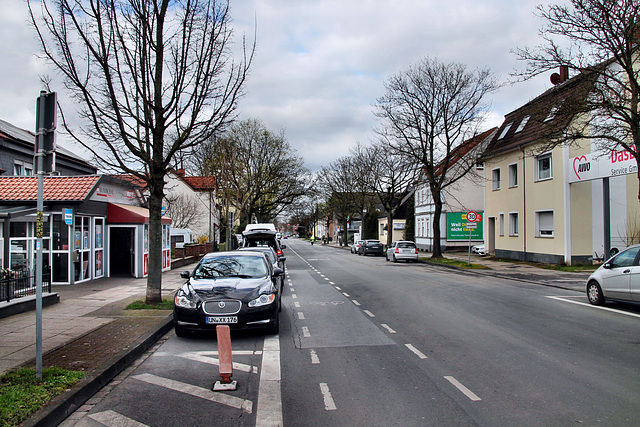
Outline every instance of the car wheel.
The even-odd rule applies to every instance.
[[[589,302],[593,305],[603,305],[605,301],[604,295],[603,294],[601,288],[597,282],[592,281],[587,284],[587,295]]]
[[[177,324],[175,324],[174,327],[174,329],[176,336],[181,337],[185,337],[188,335],[188,331],[186,330],[182,327]]]
[[[396,257],[394,256],[396,255],[392,255],[392,259],[394,263],[397,263],[398,261]]]

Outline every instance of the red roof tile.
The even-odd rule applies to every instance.
[[[84,201],[91,193],[96,186],[101,176],[73,176],[69,177],[44,177],[43,200],[48,201]],[[0,177],[0,201],[36,201],[38,188],[37,183],[37,177]]]
[[[216,182],[215,177],[211,176],[193,176],[191,177],[182,177],[183,180],[196,191],[207,191],[215,189]]]

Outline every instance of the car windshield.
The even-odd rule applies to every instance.
[[[610,261],[611,266],[615,268],[616,267],[625,267],[634,265],[634,261],[638,252],[640,249],[640,247],[635,247],[622,252]]]
[[[263,257],[253,256],[239,256],[228,255],[216,257],[206,258],[199,263],[194,272],[193,277],[197,279],[201,279],[225,277],[239,277],[243,278],[260,277],[268,275],[268,268]]]
[[[415,248],[415,246],[413,243],[409,242],[399,242],[397,246],[400,248]]]

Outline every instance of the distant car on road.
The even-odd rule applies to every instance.
[[[278,256],[273,248],[269,246],[261,246],[257,247],[247,247],[237,249],[243,251],[255,251],[264,252],[272,263],[275,270],[276,266],[284,271],[285,271],[285,267],[286,257],[282,256]],[[280,276],[280,292],[282,293],[284,286],[284,274]]]
[[[358,253],[358,250],[361,245],[363,242],[363,240],[358,240],[354,242],[354,243],[351,247],[350,252],[356,254]]]
[[[247,251],[211,252],[203,257],[192,272],[184,271],[180,276],[188,280],[174,295],[174,328],[177,336],[184,336],[190,331],[215,331],[217,325],[228,325],[233,329],[242,329],[265,328],[271,333],[279,333],[279,314],[281,306],[279,287],[279,277],[284,273],[280,268],[274,268],[264,252]]]
[[[391,260],[395,263],[401,260],[416,262],[418,261],[418,250],[414,242],[410,241],[396,241],[388,248],[385,256],[387,261]]]
[[[379,240],[369,239],[364,241],[361,245],[358,250],[358,254],[366,256],[366,255],[371,254],[382,256],[384,253],[382,244]]]
[[[640,245],[633,245],[614,256],[599,267],[596,271],[591,274],[587,280],[586,292],[589,302],[594,305],[603,305],[607,299],[615,300],[640,302]]]

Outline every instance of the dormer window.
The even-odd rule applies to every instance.
[[[545,118],[544,122],[547,122],[553,120],[556,116],[559,106],[556,105],[552,107],[547,117]]]
[[[523,118],[516,130],[515,133],[518,133],[522,131],[526,125],[530,118],[530,116],[528,115]]]
[[[508,123],[504,128],[500,135],[499,135],[498,139],[502,139],[507,133],[508,132],[512,125],[512,123]]]

